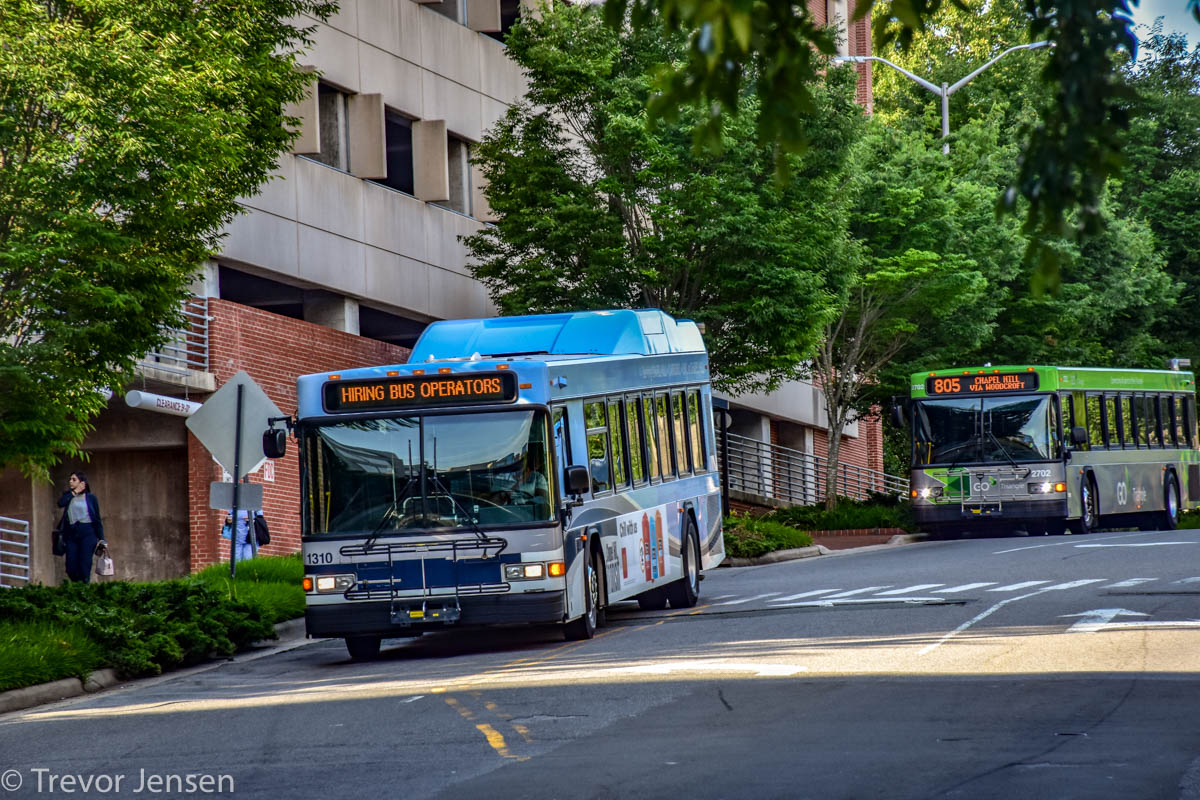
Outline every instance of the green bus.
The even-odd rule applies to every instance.
[[[1175,529],[1181,510],[1200,504],[1200,453],[1197,449],[1194,373],[1188,371],[1040,366],[987,366],[914,373],[908,402],[893,406],[894,422],[911,422],[912,450],[911,496],[917,523],[933,535],[950,536],[969,531],[1048,533],[1087,533],[1102,527],[1137,527],[1148,530]],[[1172,366],[1191,366],[1186,360],[1176,360]]]

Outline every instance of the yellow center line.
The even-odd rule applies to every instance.
[[[467,720],[472,721],[475,719],[474,715],[471,711],[461,704],[454,697],[444,697],[445,702],[457,711],[462,716]]]
[[[508,748],[503,736],[497,731],[486,723],[476,724],[476,727],[485,737],[489,745],[500,755],[505,758],[509,758],[521,761],[525,761],[529,760],[529,756],[517,756],[511,753]]]
[[[533,742],[527,727],[523,725],[515,723],[510,724],[516,732],[523,738],[525,742],[529,743]]]

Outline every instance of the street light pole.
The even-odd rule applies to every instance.
[[[942,130],[942,139],[949,137],[949,97],[969,82],[1006,55],[1017,50],[1032,50],[1054,45],[1049,41],[1041,41],[1010,47],[963,78],[952,84],[943,83],[938,86],[924,79],[888,60],[877,56],[839,56],[832,59],[833,63],[861,63],[875,61],[883,63],[903,74],[924,88],[939,96],[941,100]],[[943,145],[943,154],[949,154],[949,145],[947,141]]]

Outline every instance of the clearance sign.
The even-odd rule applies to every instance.
[[[327,382],[323,388],[323,402],[326,412],[349,412],[367,410],[389,410],[481,404],[513,401],[517,398],[516,375],[498,372],[455,375],[444,374],[421,376],[406,376],[381,379]]]

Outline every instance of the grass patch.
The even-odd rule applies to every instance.
[[[911,511],[911,505],[895,497],[879,496],[866,501],[860,501],[842,498],[834,511],[826,511],[823,506],[798,506],[775,511],[765,517],[795,528],[808,531],[884,528],[899,528],[909,532],[915,531],[917,527]]]
[[[240,563],[236,580],[228,577],[228,565],[217,565],[187,578],[150,583],[113,582],[69,583],[55,587],[35,585],[0,591],[0,691],[70,677],[85,678],[90,671],[111,666],[124,678],[154,674],[233,653],[263,639],[274,638],[274,623],[304,615],[305,598],[300,583],[304,571],[299,555],[280,557],[263,557]]]
[[[813,542],[811,535],[767,517],[759,518],[736,514],[724,518],[724,537],[726,552],[730,557],[752,558],[777,550],[790,549],[810,546]]]
[[[1184,510],[1180,515],[1178,528],[1183,529],[1200,529],[1200,509]]]
[[[65,677],[77,677],[84,680],[90,672],[105,665],[105,651],[77,626],[46,622],[6,622],[0,623],[0,692],[55,680]]]

